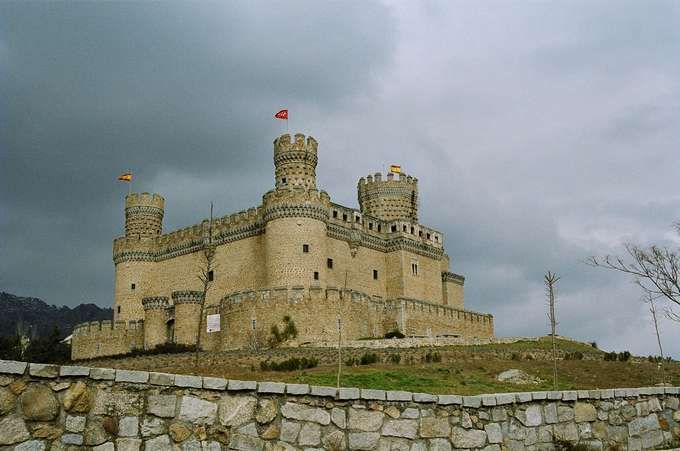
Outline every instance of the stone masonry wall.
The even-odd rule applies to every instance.
[[[597,449],[658,449],[680,440],[680,387],[666,387],[581,391],[517,393],[471,396],[444,395],[349,388],[320,387],[297,384],[227,380],[218,378],[71,366],[57,366],[0,360],[0,448],[21,450],[70,449],[117,450],[203,450],[280,451],[323,449],[433,451],[472,450],[553,450],[558,440],[588,445]]]

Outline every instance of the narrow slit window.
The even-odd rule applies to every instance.
[[[309,244],[303,244],[303,253],[309,253]]]
[[[347,214],[343,214],[342,219],[343,221],[347,221]]]
[[[338,212],[339,211],[335,210],[333,212],[333,218],[338,218]]]
[[[119,313],[120,315],[121,311],[121,306],[117,306],[117,313]]]
[[[378,280],[378,270],[375,270],[374,268],[373,273],[373,278],[374,280]]]
[[[135,290],[136,288],[136,284],[134,283],[132,283],[130,288],[132,289],[130,290]]]
[[[319,280],[319,272],[317,271],[316,270],[313,274],[314,281],[315,280]]]
[[[327,268],[332,269],[333,269],[333,260],[332,258],[328,258],[327,261]]]
[[[396,225],[392,225],[391,227],[391,231],[394,232],[398,231],[397,230],[397,226]]]
[[[373,230],[373,223],[371,223],[369,222],[368,226],[369,230]]]
[[[214,274],[213,270],[210,270],[208,273],[208,281],[213,281],[214,279]]]
[[[252,330],[256,330],[257,319],[253,319],[252,318],[251,323]]]

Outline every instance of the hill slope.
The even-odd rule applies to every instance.
[[[112,318],[113,314],[111,308],[101,308],[93,304],[80,304],[72,309],[64,306],[60,307],[49,305],[39,298],[22,297],[0,291],[0,332],[0,336],[11,336],[16,334],[18,323],[22,323],[24,329],[29,336],[48,336],[56,325],[64,336],[70,334],[76,324],[89,321],[98,321]]]

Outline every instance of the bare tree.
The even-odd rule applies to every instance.
[[[680,314],[673,309],[680,306],[680,255],[674,250],[665,247],[653,245],[647,248],[628,243],[624,246],[630,259],[615,256],[591,257],[587,259],[586,263],[592,266],[621,272],[633,276],[636,284],[651,298],[665,298],[669,304],[664,310],[667,317],[680,323]],[[680,234],[680,223],[676,223],[675,228],[677,233]]]
[[[555,311],[555,285],[561,279],[554,273],[548,271],[544,278],[544,282],[546,286],[546,292],[548,300],[549,309],[548,316],[551,326],[552,355],[553,363],[553,389],[557,391],[557,367],[556,344],[555,340],[556,336],[556,327],[557,323]]]
[[[652,315],[653,322],[655,329],[658,344],[660,353],[661,360],[659,363],[659,369],[661,373],[662,383],[665,384],[666,382],[664,366],[664,357],[662,345],[660,338],[660,335],[656,311],[655,300],[649,293],[646,293],[646,296],[643,301],[649,304],[650,312]]]
[[[210,208],[210,216],[208,224],[207,238],[204,237],[203,257],[204,261],[199,273],[198,278],[202,282],[203,286],[201,301],[200,306],[199,323],[195,353],[195,368],[198,368],[199,362],[199,356],[201,345],[201,340],[203,325],[203,319],[206,300],[208,291],[211,285],[212,279],[212,269],[215,252],[215,247],[213,243],[213,204],[211,201]]]

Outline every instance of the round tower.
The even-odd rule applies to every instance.
[[[263,195],[264,217],[266,228],[264,237],[265,243],[267,286],[274,288],[298,286],[325,286],[327,227],[330,204],[330,199],[327,193],[316,189],[317,140],[297,133],[293,142],[290,135],[285,134],[274,140],[274,162],[276,170],[276,188]]]
[[[162,229],[162,221],[164,214],[164,198],[158,194],[148,193],[129,193],[125,199],[125,235],[114,240],[113,251],[113,257],[115,266],[114,299],[114,319],[128,321],[143,320],[145,312],[141,301],[144,297],[151,296],[157,293],[151,282],[154,276],[154,267],[153,256],[156,250],[155,237],[160,236]]]
[[[277,189],[284,187],[295,186],[299,186],[308,189],[316,189],[317,141],[311,136],[305,139],[305,135],[297,133],[292,142],[290,134],[285,134],[277,138],[274,143],[275,185]]]
[[[200,313],[203,300],[203,292],[199,291],[174,291],[171,295],[173,300],[175,317],[174,334],[176,343],[184,345],[196,345],[198,334],[201,329]]]
[[[125,203],[125,236],[129,238],[152,238],[161,234],[162,228],[162,221],[164,214],[164,198],[158,194],[146,193],[131,193],[126,196]]]
[[[365,178],[361,178],[358,183],[358,200],[362,213],[387,221],[399,219],[406,219],[414,222],[418,222],[418,208],[417,201],[418,195],[417,178],[401,173],[398,178],[390,172],[384,180],[380,172]]]
[[[144,313],[144,350],[152,349],[159,345],[165,344],[167,340],[166,312],[169,305],[168,297],[164,296],[156,296],[152,297],[143,297],[142,302]]]

